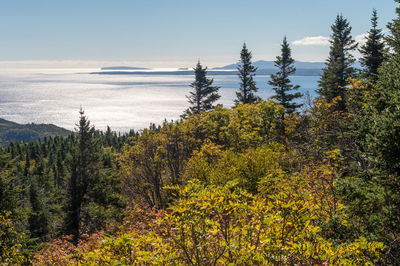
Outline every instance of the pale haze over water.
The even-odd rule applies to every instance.
[[[88,74],[100,69],[20,69],[1,71],[0,76],[0,118],[2,118],[20,123],[51,123],[72,130],[78,120],[78,112],[81,106],[85,111],[88,117],[97,128],[104,130],[108,124],[113,130],[125,132],[132,128],[136,130],[148,127],[151,122],[159,124],[165,119],[170,120],[176,120],[188,106],[186,97],[190,90],[189,84],[193,81],[194,77],[190,75],[102,75]],[[218,101],[226,107],[232,107],[239,81],[237,75],[216,75],[214,79],[214,84],[221,87],[220,92],[222,98]],[[291,80],[302,87],[301,92],[309,91],[314,96],[319,76],[292,76]],[[271,96],[273,91],[267,84],[269,76],[257,76],[256,81],[259,88],[258,96],[265,99]]]

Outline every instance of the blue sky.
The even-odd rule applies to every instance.
[[[19,61],[30,62],[35,61],[80,62],[103,63],[107,61],[135,64],[139,66],[177,67],[194,65],[198,58],[206,65],[215,66],[236,62],[242,44],[245,40],[256,59],[273,60],[279,51],[279,45],[285,33],[291,43],[295,59],[303,61],[324,61],[329,50],[324,41],[330,34],[330,26],[338,13],[342,13],[351,23],[354,37],[364,34],[370,27],[369,19],[373,8],[377,8],[381,27],[394,18],[396,5],[393,0],[230,0],[92,0],[1,0],[0,5],[0,61]]]

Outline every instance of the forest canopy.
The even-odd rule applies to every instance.
[[[279,71],[264,82],[273,85],[275,94],[269,99],[261,99],[256,95],[260,85],[255,83],[256,68],[252,64],[252,54],[247,45],[243,45],[238,66],[240,82],[232,109],[214,103],[219,99],[219,86],[213,86],[213,79],[207,77],[207,68],[198,62],[188,98],[190,106],[178,121],[166,121],[160,126],[153,125],[140,131],[118,134],[109,128],[105,132],[97,131],[81,109],[76,131],[68,136],[52,136],[29,142],[12,142],[2,147],[0,154],[0,264],[64,265],[68,264],[91,265],[245,265],[249,264],[264,265],[400,265],[400,144],[400,7],[396,17],[388,26],[389,33],[384,36],[379,26],[377,10],[373,11],[366,43],[359,48],[352,35],[350,24],[344,16],[338,15],[331,26],[330,52],[319,83],[318,98],[301,103],[297,85],[292,84],[290,77],[296,71],[289,44],[285,36],[275,63]],[[360,49],[363,70],[355,70],[353,52]]]

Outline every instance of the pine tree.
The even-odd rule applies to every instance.
[[[66,207],[67,211],[65,225],[66,233],[74,236],[74,243],[76,243],[81,232],[82,208],[85,202],[85,196],[88,194],[89,190],[96,182],[99,177],[99,170],[101,166],[99,141],[95,137],[95,129],[90,125],[90,121],[84,115],[84,111],[80,109],[80,119],[77,132],[78,142],[73,152],[72,157],[70,160],[70,173],[71,171],[68,193],[68,202]]]
[[[199,61],[194,69],[195,73],[195,80],[190,86],[193,90],[187,98],[191,106],[185,111],[185,116],[194,113],[198,113],[202,111],[208,111],[216,107],[213,105],[220,97],[218,91],[220,87],[212,86],[214,80],[207,78],[207,67],[203,68],[203,67]]]
[[[291,51],[285,35],[281,48],[281,55],[276,57],[275,66],[279,68],[279,71],[275,74],[271,74],[271,79],[268,83],[274,88],[275,94],[272,98],[277,100],[278,103],[284,106],[286,114],[290,114],[296,111],[296,109],[302,106],[302,104],[298,104],[292,101],[303,96],[300,92],[292,93],[289,92],[299,89],[298,85],[294,86],[291,83],[289,76],[295,73],[296,69],[294,66],[294,60],[291,56]]]
[[[340,96],[344,99],[345,88],[348,84],[347,79],[354,76],[355,70],[352,66],[355,60],[351,53],[351,52],[357,48],[357,43],[352,39],[351,32],[352,28],[347,20],[342,15],[338,15],[333,25],[331,26],[332,32],[330,43],[330,49],[329,58],[327,59],[326,66],[323,70],[323,73],[319,82],[319,86],[318,93],[329,102],[336,97]],[[345,109],[344,102],[343,99],[338,106],[339,110]]]
[[[242,104],[256,103],[259,99],[254,93],[258,91],[254,79],[255,73],[258,69],[252,65],[252,56],[251,52],[247,48],[245,42],[242,49],[240,57],[241,57],[238,68],[239,74],[238,74],[240,81],[240,87],[239,92],[236,92],[237,98],[235,101],[235,105]]]
[[[378,78],[378,70],[381,65],[385,60],[385,45],[383,41],[383,37],[382,30],[377,28],[378,24],[378,19],[377,12],[374,8],[371,20],[372,27],[368,33],[366,42],[359,50],[362,55],[360,61],[364,69],[364,75],[375,83]]]

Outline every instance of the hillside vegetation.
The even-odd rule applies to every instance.
[[[188,97],[189,106],[178,121],[166,121],[161,125],[123,135],[110,131],[100,132],[95,129],[81,109],[77,130],[67,137],[56,136],[25,143],[12,143],[0,149],[0,258],[3,265],[314,265],[400,265],[400,7],[396,17],[388,26],[389,34],[385,37],[377,23],[377,11],[373,12],[366,43],[359,47],[351,35],[351,25],[341,14],[337,16],[331,28],[330,52],[319,83],[318,98],[301,103],[297,85],[291,83],[290,76],[296,72],[290,46],[285,36],[275,63],[278,71],[266,81],[273,87],[274,95],[269,99],[260,99],[254,78],[257,69],[252,63],[252,54],[245,43],[242,47],[238,69],[240,81],[232,109],[217,105],[220,90],[207,75],[207,70],[199,60],[194,70],[195,74]],[[355,49],[361,52],[362,72],[353,67]]]
[[[24,141],[26,142],[35,140],[50,136],[66,136],[72,133],[71,131],[56,126],[51,124],[27,124],[23,125],[0,118],[0,142],[3,144],[7,144],[11,142],[17,142]]]

